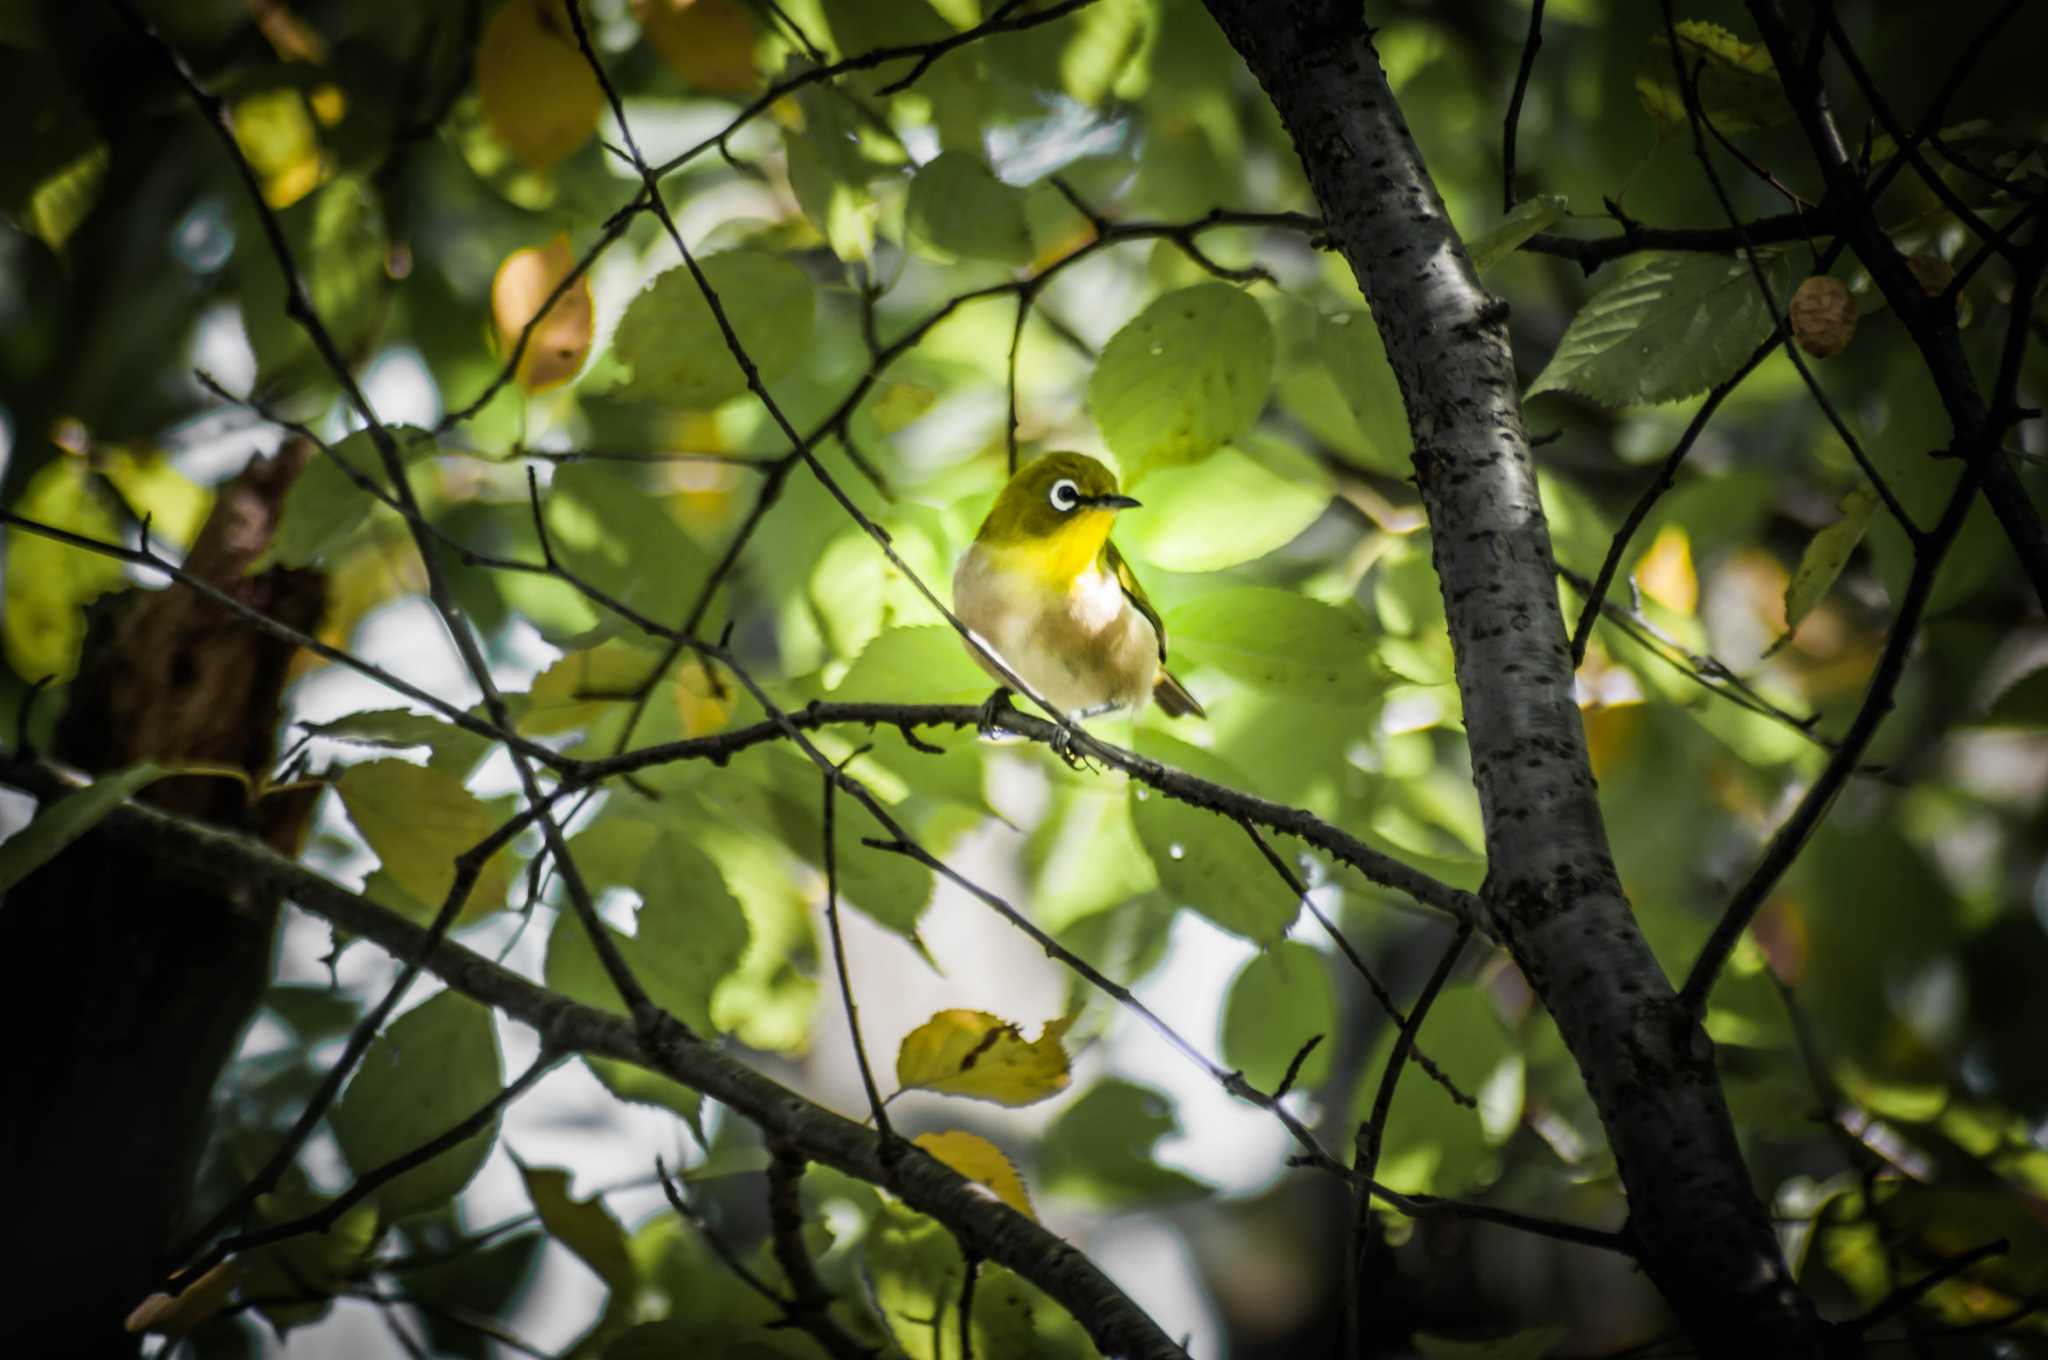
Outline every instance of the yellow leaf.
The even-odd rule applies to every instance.
[[[938,1013],[904,1038],[897,1057],[897,1075],[900,1086],[984,1099],[1008,1106],[1025,1106],[1063,1091],[1069,1080],[1069,1060],[1060,1040],[1075,1018],[1072,1014],[1047,1022],[1036,1041],[1026,1042],[1017,1026],[985,1012],[952,1008]]]
[[[449,773],[394,758],[354,765],[334,785],[350,818],[379,859],[385,874],[412,901],[389,904],[414,914],[435,914],[454,884],[455,859],[491,834],[503,820]],[[503,851],[492,857],[466,898],[457,923],[474,920],[505,905],[510,865]]]
[[[64,680],[75,670],[85,634],[84,607],[103,593],[120,588],[126,580],[123,564],[107,556],[60,543],[17,527],[8,529],[5,565],[4,606],[0,621],[8,661],[17,675],[32,681],[48,674]],[[107,542],[120,541],[122,534],[113,514],[91,482],[91,475],[83,459],[66,455],[55,459],[36,472],[14,508],[24,518]]]
[[[567,381],[580,370],[592,346],[594,311],[588,276],[583,274],[542,316],[541,309],[575,264],[566,231],[542,246],[525,248],[508,254],[494,276],[491,293],[492,316],[501,352],[509,353],[526,327],[539,316],[521,356],[516,378],[529,392],[538,392]]]
[[[578,48],[561,7],[546,0],[506,0],[486,29],[477,54],[477,84],[485,118],[492,131],[532,170],[545,171],[582,146],[592,135],[603,104],[603,94]]]
[[[628,702],[652,675],[660,658],[616,639],[587,650],[565,654],[540,674],[533,684],[525,713],[517,722],[518,731],[526,735],[553,735],[586,727],[606,714],[615,705]]]
[[[187,548],[193,543],[212,506],[213,492],[180,473],[161,453],[138,454],[125,449],[115,449],[102,455],[101,471],[118,490],[126,504],[139,516],[149,516],[151,539]]]
[[[1658,603],[1682,615],[1692,615],[1698,600],[1698,583],[1686,531],[1677,524],[1669,524],[1664,527],[1637,565],[1634,575],[1643,592]]]
[[[759,31],[752,17],[737,0],[632,0],[632,9],[644,33],[664,61],[698,91],[736,93],[750,90],[759,80],[753,54]]]
[[[683,736],[687,738],[701,736],[721,729],[727,723],[735,704],[733,684],[716,682],[702,663],[693,661],[679,666],[675,672],[673,688],[675,705]]]
[[[160,1292],[150,1295],[129,1314],[124,1325],[129,1334],[151,1332],[175,1338],[185,1335],[215,1315],[228,1301],[240,1277],[240,1264],[231,1258],[213,1267],[175,1296]]]
[[[920,1134],[913,1141],[917,1146],[964,1177],[989,1189],[996,1198],[1028,1217],[1036,1219],[1025,1185],[1013,1164],[995,1145],[979,1135],[958,1130]]]
[[[288,85],[254,93],[235,102],[232,121],[237,143],[262,182],[264,199],[272,208],[281,209],[299,200],[321,183],[326,173],[317,131],[301,91]]]

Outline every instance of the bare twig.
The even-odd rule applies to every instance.
[[[1545,0],[1533,0],[1530,9],[1529,26],[1518,64],[1515,80],[1504,118],[1502,159],[1503,165],[1503,211],[1512,211],[1516,205],[1517,134],[1524,100],[1538,53],[1541,47]]]
[[[836,1298],[820,1277],[803,1241],[803,1216],[800,1187],[807,1160],[794,1145],[784,1140],[771,1142],[771,1160],[767,1173],[772,1248],[793,1293],[786,1305],[790,1322],[810,1335],[835,1360],[868,1360],[877,1353],[847,1332],[830,1311]]]

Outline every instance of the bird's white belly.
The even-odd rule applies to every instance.
[[[1149,695],[1157,669],[1157,639],[1148,621],[1132,607],[1115,578],[1099,571],[1086,572],[1063,594],[1050,590],[1042,577],[1027,569],[1009,568],[977,546],[962,557],[954,579],[955,608],[961,618],[1029,686],[1060,709],[1073,712],[1110,705],[1137,706]],[[976,659],[1000,683],[1008,683],[980,657]]]

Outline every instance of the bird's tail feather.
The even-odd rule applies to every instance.
[[[1158,674],[1154,690],[1154,700],[1161,711],[1171,717],[1190,715],[1206,718],[1205,711],[1194,697],[1179,680],[1163,668]]]

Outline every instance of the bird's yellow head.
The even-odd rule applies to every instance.
[[[979,530],[976,542],[987,549],[1029,562],[1051,580],[1068,581],[1088,569],[1101,553],[1117,510],[1137,506],[1137,500],[1119,493],[1115,475],[1101,462],[1080,453],[1060,452],[1044,455],[1020,469],[1004,488]]]

